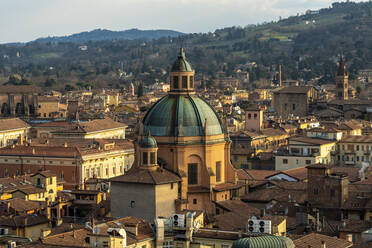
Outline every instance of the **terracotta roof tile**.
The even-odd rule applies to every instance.
[[[18,118],[0,118],[0,131],[10,130],[24,128],[28,128],[31,126],[27,124],[27,123],[22,120]]]
[[[332,237],[321,234],[316,233],[312,233],[292,241],[295,243],[296,248],[300,248],[317,247],[321,247],[322,240],[326,243],[326,247],[329,248],[346,248],[351,247],[354,245],[353,244],[343,239],[335,238],[337,237]]]
[[[112,182],[137,183],[148,184],[163,184],[182,181],[181,180],[181,178],[177,175],[163,168],[159,167],[155,169],[145,168],[132,167],[128,172],[121,176],[117,177],[111,179]]]

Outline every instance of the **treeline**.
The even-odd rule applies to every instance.
[[[319,83],[332,82],[337,68],[336,61],[340,54],[345,56],[347,68],[352,78],[355,78],[360,69],[372,68],[372,2],[357,2],[333,3],[331,8],[322,9],[318,12],[290,17],[279,21],[264,24],[220,29],[212,33],[187,34],[180,37],[164,37],[153,40],[143,39],[87,42],[83,43],[60,42],[56,43],[49,42],[45,43],[33,42],[22,46],[0,45],[0,79],[4,78],[2,83],[11,83],[18,80],[9,80],[12,75],[17,74],[28,83],[38,83],[47,87],[57,87],[61,84],[77,87],[83,87],[89,82],[89,87],[96,87],[107,84],[119,87],[129,82],[118,76],[121,69],[132,76],[130,80],[139,80],[150,84],[156,80],[163,81],[167,79],[167,73],[182,43],[186,50],[186,55],[199,75],[214,78],[217,72],[223,71],[228,76],[235,76],[237,67],[250,72],[252,83],[261,79],[270,79],[275,73],[280,63],[283,67],[283,79],[300,79],[309,80],[320,77]],[[256,61],[257,67],[249,68],[245,64]],[[81,45],[87,45],[87,50],[81,49]]]

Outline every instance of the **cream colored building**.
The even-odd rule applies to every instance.
[[[372,160],[372,135],[368,135],[358,136],[349,135],[342,138],[337,147],[338,154],[336,159],[338,163],[342,165],[357,166],[361,166],[363,162],[370,164]]]
[[[45,170],[51,170],[56,174],[58,179],[64,181],[64,186],[69,189],[76,185],[83,184],[84,180],[92,177],[103,178],[109,178],[122,175],[131,167],[134,160],[134,149],[132,143],[124,140],[116,140],[60,139],[50,139],[46,141],[40,140],[35,140],[29,145],[18,145],[0,149],[0,175],[9,176],[14,176],[25,173],[36,173],[41,168]]]
[[[109,118],[103,119],[96,119],[87,121],[73,122],[53,122],[37,124],[33,124],[32,129],[32,136],[36,138],[63,138],[70,139],[68,138],[91,139],[125,139],[125,131],[127,127],[125,124],[117,122]]]
[[[38,106],[37,113],[40,118],[66,118],[67,114],[67,106],[66,104],[62,104],[60,103],[60,99],[59,97],[49,96],[39,96],[38,99]]]
[[[307,165],[320,163],[325,164],[333,164],[334,162],[333,154],[336,150],[336,141],[330,140],[321,139],[305,137],[295,137],[289,139],[288,152],[278,152],[275,156],[275,170],[286,170],[301,167],[307,166]]]
[[[28,138],[30,127],[27,123],[22,120],[18,118],[3,118],[5,119],[0,119],[0,148],[5,146],[10,145],[19,140],[23,141]]]

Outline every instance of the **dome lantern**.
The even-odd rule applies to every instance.
[[[180,48],[180,51],[178,56],[171,69],[170,76],[170,91],[173,92],[182,93],[182,92],[186,93],[193,92],[194,90],[194,75],[195,73],[190,64],[186,59],[185,53],[183,48]]]

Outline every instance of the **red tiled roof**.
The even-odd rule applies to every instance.
[[[27,128],[30,127],[27,123],[22,120],[18,118],[0,118],[0,131],[11,130],[23,128]]]
[[[159,167],[155,169],[149,168],[144,168],[132,167],[128,172],[121,176],[116,177],[111,179],[112,182],[134,183],[151,184],[157,185],[158,184],[163,184],[177,182],[181,181],[180,177],[177,175],[163,168]]]
[[[351,247],[354,245],[353,244],[343,239],[335,238],[337,237],[332,237],[321,234],[316,233],[312,233],[292,241],[294,242],[296,248],[320,247],[321,247],[322,241],[326,242],[326,247],[329,248],[346,248]]]

